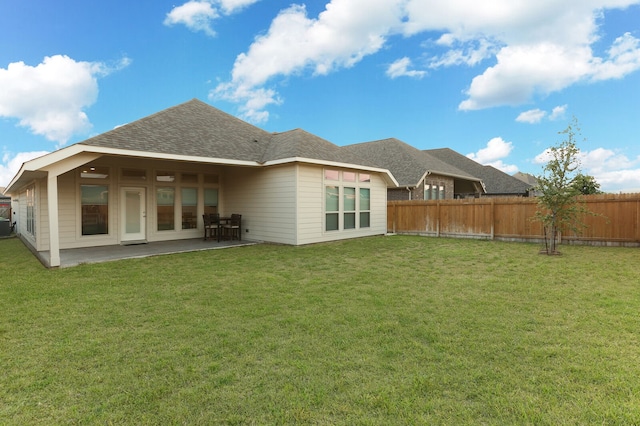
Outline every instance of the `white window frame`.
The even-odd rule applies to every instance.
[[[35,238],[36,234],[36,207],[35,189],[35,185],[32,185],[27,188],[25,193],[26,219],[26,223],[25,230],[27,233]]]
[[[361,229],[367,229],[371,227],[371,197],[372,193],[371,176],[369,173],[362,173],[355,171],[328,168],[323,170],[323,232],[327,233],[340,232],[352,232]],[[338,204],[338,210],[327,210],[327,194],[328,188],[337,188]],[[361,210],[361,189],[368,189],[369,193],[369,208],[365,210]],[[337,229],[327,229],[329,215],[335,215],[336,213],[338,217]],[[347,195],[354,197],[354,209],[345,209]],[[345,228],[345,222],[346,215],[353,215],[353,227]],[[361,224],[361,213],[368,213],[369,220],[367,225],[363,227]],[[347,194],[346,188],[353,189],[353,194]],[[333,179],[332,176],[337,176],[337,179]]]

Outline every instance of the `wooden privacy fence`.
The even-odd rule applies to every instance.
[[[387,226],[388,232],[403,234],[509,240],[514,241],[542,241],[544,237],[543,228],[540,222],[532,220],[538,207],[537,198],[510,197],[492,198],[484,198],[449,200],[439,200],[389,201],[387,205]],[[585,215],[580,219],[587,226],[579,235],[569,231],[560,235],[560,242],[596,245],[609,245],[640,246],[640,194],[600,194],[580,197],[586,208],[597,215]]]

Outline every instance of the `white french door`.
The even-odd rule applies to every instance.
[[[144,241],[146,240],[146,189],[138,187],[121,188],[121,227],[121,243]]]

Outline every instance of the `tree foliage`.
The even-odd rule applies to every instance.
[[[599,194],[603,192],[600,189],[600,185],[593,176],[578,173],[573,180],[572,184],[575,188],[579,192],[584,195]]]
[[[558,133],[566,138],[557,145],[547,149],[550,159],[543,169],[543,174],[537,177],[537,190],[540,194],[538,198],[538,207],[535,218],[543,223],[545,234],[545,250],[547,254],[558,254],[557,243],[559,232],[569,230],[578,233],[585,227],[580,219],[584,214],[590,212],[578,200],[578,196],[582,194],[579,182],[583,182],[579,170],[579,150],[576,144],[576,139],[581,133],[575,116],[566,129]]]

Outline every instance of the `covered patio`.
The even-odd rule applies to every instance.
[[[212,239],[204,241],[201,237],[196,239],[190,239],[156,242],[150,242],[145,244],[127,245],[113,245],[72,249],[60,249],[60,268],[70,267],[85,264],[100,263],[124,259],[141,258],[160,255],[220,249],[258,244],[254,241],[225,240],[218,242]],[[50,257],[48,251],[35,253],[39,259],[46,267],[50,267],[49,262]]]

